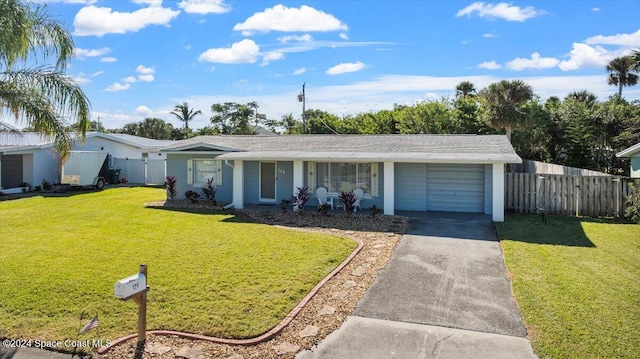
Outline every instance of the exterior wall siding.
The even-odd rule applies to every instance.
[[[484,178],[484,214],[492,214],[493,210],[492,208],[493,188],[493,174],[492,165],[485,165]]]
[[[293,194],[293,162],[281,162],[276,162],[276,183],[277,187],[276,194],[276,205],[279,205],[283,199],[290,199]]]
[[[192,190],[201,193],[201,185],[189,184],[187,182],[187,160],[194,158],[203,159],[215,159],[217,155],[212,155],[192,154],[186,153],[184,154],[168,154],[167,159],[167,176],[175,176],[177,182],[176,187],[177,192],[176,199],[184,199],[186,190]],[[222,162],[222,185],[217,186],[216,200],[222,202],[232,202],[233,174],[233,169]]]
[[[633,178],[640,178],[640,155],[636,155],[630,158],[630,177]]]
[[[244,161],[244,203],[249,204],[259,204],[259,162],[257,161]]]

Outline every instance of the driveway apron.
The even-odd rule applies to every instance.
[[[389,263],[365,294],[354,312],[339,329],[327,337],[313,350],[299,353],[297,358],[338,358],[342,357],[399,358],[536,358],[527,339],[520,313],[514,300],[501,249],[493,225],[487,221],[463,221],[458,216],[454,219],[410,219],[410,229],[399,243]]]

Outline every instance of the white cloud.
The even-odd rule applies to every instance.
[[[140,105],[134,110],[134,114],[146,117],[158,117],[156,112],[152,110],[148,107],[144,105]]]
[[[347,34],[345,33],[341,33],[340,32],[339,37],[344,40],[349,40],[349,38]]]
[[[151,67],[146,67],[142,65],[139,65],[136,69],[135,71],[138,73],[143,74],[154,74],[155,72],[155,68]]]
[[[91,80],[85,74],[81,72],[76,76],[72,76],[73,80],[77,83],[81,85],[83,85],[89,83]]]
[[[104,57],[100,59],[100,62],[110,63],[112,62],[116,62],[117,60],[117,58],[113,57]]]
[[[155,78],[154,75],[148,74],[146,75],[139,75],[138,78],[139,81],[147,82],[151,82],[154,81]]]
[[[529,6],[522,8],[505,3],[492,4],[481,2],[476,2],[457,12],[456,17],[466,16],[469,17],[476,13],[480,17],[498,18],[510,21],[517,21],[521,22],[534,17],[544,14],[545,12],[541,10],[537,10],[533,7]]]
[[[542,57],[538,52],[533,52],[530,59],[524,58],[516,58],[510,61],[505,64],[506,67],[511,70],[520,71],[526,69],[539,69],[552,68],[557,66],[561,61],[555,58],[546,57]]]
[[[486,61],[477,65],[477,67],[486,69],[491,70],[496,70],[501,68],[501,65],[497,63],[494,61]]]
[[[86,36],[93,35],[101,37],[106,34],[123,34],[129,32],[136,32],[150,25],[161,25],[168,26],[171,21],[181,12],[159,6],[153,6],[141,9],[131,12],[122,12],[114,11],[110,8],[106,7],[87,6],[79,10],[74,19],[74,35],[79,36]]]
[[[281,52],[270,52],[263,55],[263,60],[260,66],[264,66],[268,64],[269,62],[284,59],[285,55]]]
[[[301,31],[299,32],[319,31],[323,32],[330,31],[344,31],[348,29],[347,25],[342,22],[332,15],[308,6],[303,5],[299,8],[294,7],[290,8],[280,4],[260,12],[254,14],[241,23],[235,25],[233,30],[241,31],[246,37],[257,32],[266,33],[270,31],[292,32]]]
[[[134,3],[142,5],[155,6],[161,6],[162,2],[162,0],[132,0]]]
[[[105,87],[105,91],[110,92],[115,92],[127,90],[130,88],[130,84],[129,83],[123,84],[118,83],[120,82],[116,82],[114,83],[106,88]]]
[[[293,73],[293,75],[300,75],[304,73],[308,70],[306,67],[301,67],[303,68],[296,69]]]
[[[127,77],[122,79],[121,81],[127,83],[133,83],[137,81],[136,77],[134,76],[129,76]]]
[[[96,49],[90,49],[76,48],[74,52],[76,57],[79,59],[84,59],[88,57],[94,57],[101,56],[110,52],[111,52],[111,49],[107,47],[102,47],[104,48]]]
[[[360,62],[357,62],[353,63],[341,63],[332,67],[326,71],[326,74],[333,75],[341,74],[346,73],[350,73],[359,71],[363,70],[366,66],[364,63]]]
[[[183,9],[186,13],[201,14],[201,15],[213,13],[214,14],[219,14],[226,13],[231,11],[231,7],[223,2],[225,0],[184,0],[177,4],[179,8]]]
[[[497,35],[490,33],[486,33],[482,35],[485,38],[493,38],[497,37]]]
[[[598,35],[589,38],[585,40],[585,44],[594,45],[598,44],[601,45],[612,45],[632,47],[640,47],[640,29],[635,32],[630,34],[617,34],[609,36]]]
[[[203,62],[226,63],[232,64],[243,63],[252,63],[256,62],[257,57],[259,54],[259,47],[253,40],[245,39],[231,45],[230,47],[224,48],[215,48],[209,49],[201,54],[198,59],[199,61]]]
[[[105,73],[106,72],[101,70],[99,71],[98,71],[92,74],[91,77],[96,77],[101,75]]]
[[[466,45],[471,43],[474,41],[470,40],[462,40],[461,43],[462,45]]]
[[[583,43],[574,43],[568,60],[561,61],[558,66],[561,70],[566,71],[575,70],[587,67],[600,67],[604,68],[610,61],[616,57],[621,56],[624,52],[623,50],[613,51],[608,51],[600,46],[593,46],[593,47]]]
[[[595,12],[599,12],[601,9],[597,7],[592,7],[592,8],[591,10]]]
[[[282,43],[286,43],[291,41],[304,42],[308,42],[313,41],[313,37],[309,34],[299,35],[288,35],[280,37],[277,39]]]

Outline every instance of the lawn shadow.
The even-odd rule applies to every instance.
[[[584,218],[578,218],[548,215],[546,224],[539,215],[514,214],[507,215],[506,222],[495,224],[500,240],[508,240],[535,244],[595,248],[596,246],[583,231],[582,222],[602,222],[607,220]]]
[[[222,219],[221,222],[232,223],[258,223],[251,218],[240,213],[235,211],[225,210],[216,208],[196,207],[188,207],[166,206],[145,206],[145,209],[160,210],[193,214],[214,215],[220,215],[229,216],[229,217]]]

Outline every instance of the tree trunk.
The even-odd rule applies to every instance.
[[[505,129],[506,131],[506,135],[509,141],[510,143],[511,141],[512,135],[512,131],[513,131],[511,127],[510,126],[506,126]]]
[[[622,92],[622,88],[623,86],[622,81],[619,81],[618,97],[619,99],[623,98],[621,96]]]

